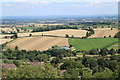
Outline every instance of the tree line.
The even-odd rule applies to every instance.
[[[48,31],[61,29],[78,29],[78,27],[73,27],[61,25],[56,25],[58,26],[52,26],[44,28],[39,28],[35,29],[34,28],[32,32],[39,32]]]

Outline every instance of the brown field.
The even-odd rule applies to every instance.
[[[68,39],[66,38],[50,37],[44,37],[40,36],[38,37],[29,37],[19,38],[10,43],[7,44],[7,46],[14,48],[16,47],[14,46],[18,46],[21,51],[23,49],[28,50],[40,50],[41,51],[49,49],[53,46],[55,45],[62,46],[69,46],[68,41]]]
[[[113,36],[114,38],[114,36],[118,31],[119,30],[114,28],[112,31],[111,28],[102,28],[100,29],[94,29],[95,32],[96,33],[88,38],[94,38],[105,37],[103,36],[109,37],[110,34],[112,38]]]
[[[3,43],[9,42],[14,39],[0,39],[0,44],[5,44]]]
[[[61,30],[56,30],[43,32],[39,32],[29,33],[18,33],[18,37],[30,36],[29,35],[29,34],[36,35],[43,35],[41,34],[46,35],[60,36],[65,37],[66,33],[67,34],[71,37],[73,34],[75,38],[76,37],[81,37],[86,36],[86,32],[88,32],[86,30],[74,29],[59,29]]]

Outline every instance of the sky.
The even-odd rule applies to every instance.
[[[0,15],[5,16],[39,16],[56,15],[117,15],[118,11],[118,0],[105,0],[107,1],[101,0],[88,0],[84,1],[80,0],[63,0],[65,1],[61,0],[28,0],[30,1],[26,0],[3,0],[1,4],[0,5],[1,11]]]

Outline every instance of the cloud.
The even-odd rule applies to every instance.
[[[86,7],[90,7],[95,5],[101,3],[101,1],[95,1],[93,2],[92,2],[87,5],[84,6]]]
[[[40,4],[43,5],[49,5],[50,3],[46,1],[41,1]]]

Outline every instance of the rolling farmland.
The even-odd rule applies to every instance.
[[[74,29],[61,29],[59,30],[55,30],[42,32],[26,33],[18,33],[18,37],[30,36],[29,35],[29,34],[36,35],[43,35],[41,34],[46,35],[59,36],[65,37],[66,33],[67,34],[71,37],[73,34],[75,38],[76,37],[81,37],[86,36],[86,32],[88,32],[86,30]]]
[[[99,29],[94,29],[95,33],[96,34],[94,34],[88,38],[96,38],[105,37],[103,36],[109,37],[110,34],[112,38],[113,36],[114,38],[114,36],[118,31],[119,30],[114,28],[112,31],[111,28],[100,28],[102,29],[97,28]]]
[[[96,48],[100,49],[113,43],[118,41],[118,39],[116,38],[95,38],[81,39],[75,39],[69,38],[68,42],[69,40],[69,44],[73,45],[73,48],[74,46],[77,51],[82,50],[84,50],[88,51],[94,48]]]
[[[68,46],[68,39],[66,38],[50,37],[45,37],[39,36],[41,37],[31,37],[19,38],[10,43],[7,44],[7,46],[14,48],[16,47],[14,46],[18,46],[21,51],[23,49],[28,50],[40,50],[41,51],[46,50],[50,48],[55,45],[62,46]]]

